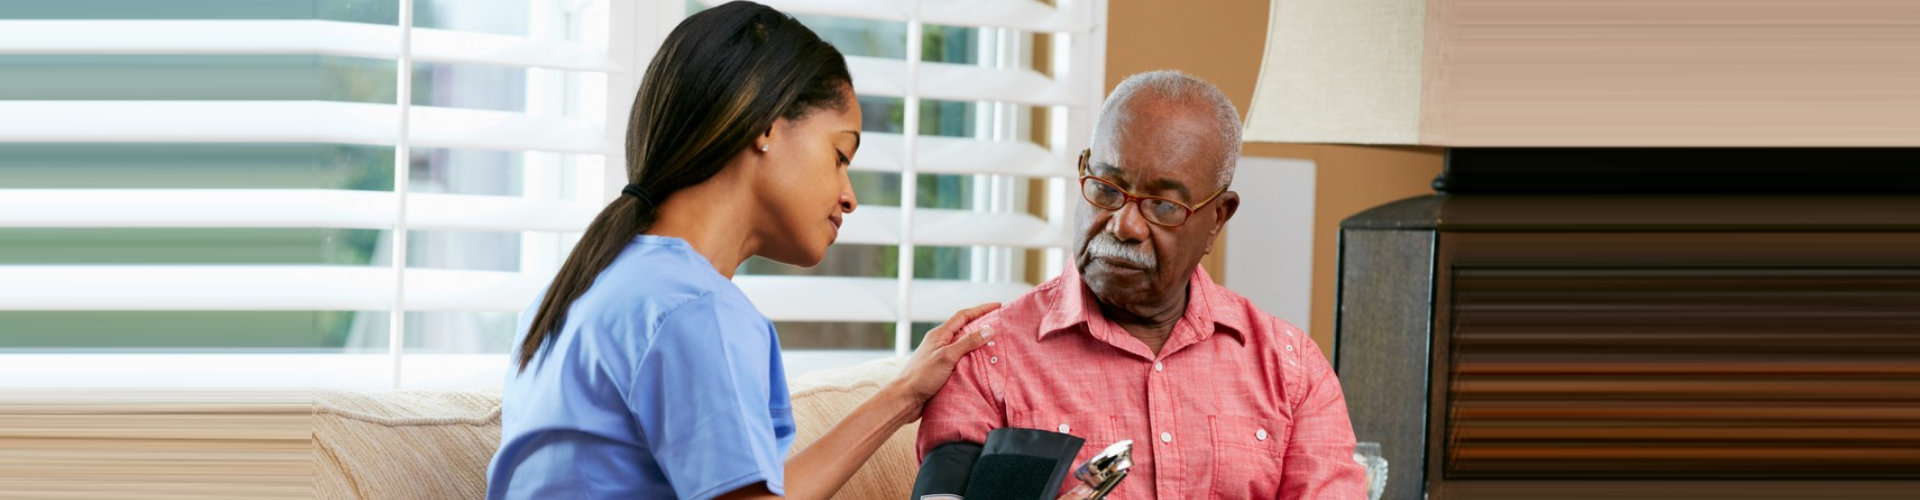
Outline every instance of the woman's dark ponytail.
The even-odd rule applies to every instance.
[[[645,72],[630,115],[626,149],[628,188],[596,216],[557,273],[541,302],[517,351],[518,368],[523,372],[549,340],[559,334],[571,304],[582,296],[635,236],[648,230],[657,221],[659,205],[675,192],[713,177],[732,156],[746,149],[779,118],[798,119],[815,109],[844,107],[844,94],[851,91],[851,80],[843,55],[793,18],[763,5],[743,1],[724,4],[689,16],[669,34]]]

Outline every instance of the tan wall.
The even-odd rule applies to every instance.
[[[1263,51],[1269,4],[1268,0],[1110,0],[1109,5],[1106,71],[1108,90],[1130,74],[1157,69],[1177,69],[1210,81],[1222,89],[1244,113],[1252,97]],[[1362,210],[1394,200],[1431,193],[1430,182],[1442,167],[1441,149],[1423,147],[1372,147],[1309,144],[1246,143],[1244,155],[1307,159],[1317,163],[1315,198],[1312,300],[1314,318],[1311,335],[1327,350],[1332,346],[1336,275],[1338,222]],[[1203,264],[1219,280],[1234,271],[1224,267],[1224,243]],[[1242,192],[1242,197],[1261,194]]]

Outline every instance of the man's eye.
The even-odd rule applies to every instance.
[[[1158,215],[1167,216],[1176,214],[1181,209],[1176,205],[1170,201],[1162,200],[1151,200],[1151,204],[1150,209]]]

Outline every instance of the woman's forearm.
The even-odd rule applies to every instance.
[[[928,332],[900,374],[831,428],[820,438],[787,460],[785,472],[786,498],[807,500],[824,499],[833,496],[875,452],[903,426],[918,419],[927,400],[940,390],[962,357],[987,343],[991,328],[982,328],[965,335],[961,328],[1001,306],[997,303],[990,303],[959,311],[946,321]]]
[[[897,383],[890,383],[860,405],[818,439],[789,459],[785,465],[786,498],[804,500],[827,499],[840,489],[880,446],[903,426],[918,419],[923,402]]]

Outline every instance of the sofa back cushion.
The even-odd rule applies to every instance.
[[[466,391],[405,391],[383,392],[317,391],[313,403],[314,496],[324,499],[434,499],[485,497],[486,470],[500,440],[500,395],[497,389]],[[820,371],[794,379],[789,385],[797,427],[793,451],[797,451],[811,444],[898,373],[906,359],[895,356],[850,367]],[[838,500],[908,498],[917,468],[913,446],[918,424],[908,424],[893,435],[834,497]]]
[[[484,498],[486,486],[485,472],[500,439],[500,402],[498,390],[471,391],[315,392],[313,423],[315,497],[325,499],[413,499]]]
[[[797,452],[812,443],[859,405],[875,394],[884,383],[893,379],[904,365],[905,357],[891,357],[850,367],[816,372],[798,378],[789,383],[797,428],[793,450]],[[918,466],[913,445],[918,427],[917,421],[903,427],[887,440],[841,489],[834,498],[839,500],[896,499],[909,499]]]

